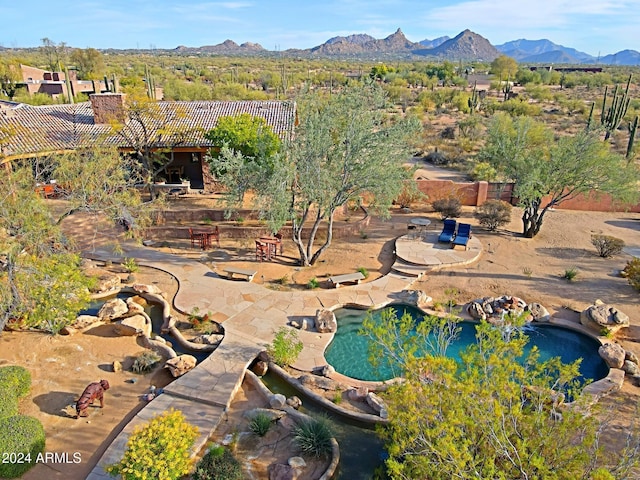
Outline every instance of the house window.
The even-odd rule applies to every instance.
[[[194,163],[198,163],[200,160],[200,154],[197,152],[192,152],[191,155],[191,162]]]

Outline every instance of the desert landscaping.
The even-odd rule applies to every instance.
[[[632,252],[637,252],[640,214],[567,211],[558,208],[548,214],[540,234],[533,239],[524,239],[519,233],[521,226],[518,209],[514,209],[511,222],[493,233],[477,226],[472,207],[465,207],[460,220],[474,224],[473,233],[482,243],[482,253],[479,260],[470,265],[429,272],[410,287],[421,290],[438,302],[452,298],[461,306],[477,298],[512,295],[544,305],[553,317],[579,322],[579,313],[598,298],[630,316],[630,326],[620,331],[614,339],[626,349],[637,353],[640,340],[640,308],[636,292],[620,274]],[[33,380],[31,398],[22,403],[23,412],[39,419],[44,425],[47,437],[47,451],[81,452],[82,462],[75,464],[39,464],[22,477],[26,479],[53,478],[84,478],[118,432],[146,402],[142,398],[152,384],[163,388],[172,378],[162,367],[142,377],[127,371],[111,372],[111,365],[118,360],[126,367],[130,358],[143,350],[134,337],[117,337],[108,325],[102,325],[71,336],[50,335],[33,332],[5,332],[0,338],[3,353],[1,364],[20,364],[30,369]],[[293,244],[285,238],[283,256],[271,262],[257,262],[243,239],[220,238],[221,247],[205,251],[189,247],[188,240],[169,240],[157,249],[171,254],[193,258],[219,272],[229,265],[255,268],[258,272],[254,282],[266,288],[292,291],[306,289],[310,278],[323,279],[330,275],[365,268],[369,273],[368,282],[387,274],[394,260],[394,239],[407,233],[408,220],[417,215],[432,220],[430,230],[440,230],[442,222],[427,204],[418,204],[410,214],[395,209],[388,220],[374,218],[361,234],[336,239],[319,264],[304,268],[296,266]],[[640,399],[640,388],[628,377],[621,390],[601,400],[617,414],[605,433],[607,447],[620,448],[622,432],[634,417],[636,404]],[[91,409],[88,419],[75,419],[72,405],[86,384],[107,377],[113,387],[106,393],[104,410]],[[136,283],[155,284],[171,298],[179,288],[174,278],[164,272],[149,268],[142,268],[134,274]],[[629,249],[613,258],[599,258],[590,242],[591,234],[605,234],[623,239]],[[245,385],[233,402],[229,422],[242,424],[241,410],[260,403],[253,388]],[[89,236],[94,243],[111,242],[118,231],[109,228]],[[67,227],[71,233],[80,227],[86,232],[91,227],[79,217],[69,219]],[[571,282],[563,277],[563,273],[573,267],[579,272]],[[187,322],[189,312],[173,312],[180,322]],[[97,246],[86,244],[86,251]],[[286,450],[286,441],[279,445]],[[320,288],[329,288],[321,282]]]

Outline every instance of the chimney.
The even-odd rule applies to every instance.
[[[98,94],[91,94],[90,97],[91,105],[94,115],[94,124],[107,124],[113,121],[121,123],[125,123],[126,118],[125,105],[125,94],[117,93],[102,93]]]

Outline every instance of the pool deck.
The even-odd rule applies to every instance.
[[[104,480],[114,478],[105,473],[104,466],[116,463],[122,458],[128,438],[135,427],[147,423],[151,418],[172,408],[182,411],[189,423],[199,426],[200,434],[193,451],[197,453],[203,447],[220,422],[226,418],[226,411],[242,383],[247,366],[272,340],[277,330],[291,321],[306,318],[314,318],[317,310],[357,305],[363,308],[377,308],[398,300],[398,293],[410,287],[415,280],[430,270],[469,264],[479,259],[483,247],[475,237],[471,238],[467,250],[454,250],[447,245],[437,244],[437,234],[428,232],[420,236],[405,235],[396,239],[396,262],[388,274],[373,281],[353,286],[344,286],[336,289],[289,292],[274,291],[250,282],[225,279],[199,262],[128,243],[124,245],[121,255],[114,255],[112,251],[100,249],[85,253],[84,257],[119,262],[124,258],[135,258],[138,264],[165,271],[177,279],[179,287],[173,302],[173,307],[182,312],[191,312],[195,308],[202,312],[213,311],[213,319],[224,324],[225,337],[222,343],[211,355],[192,370],[167,386],[163,394],[147,404],[123,429],[107,449],[87,478],[91,480]],[[334,335],[299,329],[298,337],[305,345],[294,367],[300,370],[309,371],[327,364],[323,352]]]

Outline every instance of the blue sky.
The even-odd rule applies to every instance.
[[[43,37],[79,48],[174,48],[179,45],[194,47],[219,44],[228,38],[240,44],[248,41],[261,44],[265,49],[311,48],[334,36],[364,33],[383,39],[400,27],[409,40],[416,42],[446,35],[452,38],[466,28],[486,38],[494,45],[522,38],[533,40],[546,38],[556,43],[594,55],[605,55],[625,49],[640,50],[640,0],[446,0],[442,1],[368,0],[246,0],[229,1],[165,0],[79,0],[69,3],[46,0],[32,0],[26,3],[4,0],[0,3],[0,45],[7,47],[31,47],[40,45]]]

